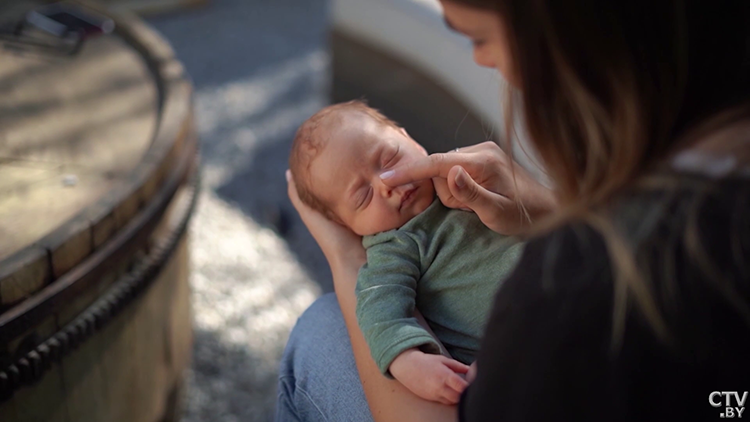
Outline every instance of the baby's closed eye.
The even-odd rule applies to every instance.
[[[400,146],[398,146],[392,154],[384,154],[384,159],[381,164],[381,168],[386,168],[394,164],[396,164],[395,163],[400,151]]]
[[[369,203],[369,199],[371,198],[371,194],[373,190],[372,186],[368,185],[366,188],[361,190],[362,193],[359,194],[359,198],[357,201],[357,209],[360,209],[364,207]]]

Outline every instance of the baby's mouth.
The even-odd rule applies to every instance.
[[[417,187],[412,187],[403,194],[401,198],[400,204],[398,210],[401,211],[401,210],[406,203],[413,197],[417,189]]]

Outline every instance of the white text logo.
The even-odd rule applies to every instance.
[[[709,394],[709,403],[716,408],[723,407],[724,411],[718,415],[722,418],[741,418],[745,409],[744,405],[748,395],[747,391],[740,393],[736,391],[715,391]]]

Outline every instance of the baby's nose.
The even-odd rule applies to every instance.
[[[385,198],[389,198],[394,195],[395,188],[389,186],[383,183],[378,177],[376,181],[374,181],[375,187],[375,188],[380,195]]]
[[[413,184],[409,184],[396,187],[390,187],[383,184],[382,190],[382,194],[384,197],[389,199],[394,198],[398,201],[400,200],[404,193],[408,191],[413,188]]]

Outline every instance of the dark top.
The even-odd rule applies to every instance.
[[[716,408],[709,401],[712,392],[737,392],[740,402],[750,387],[750,177],[713,181],[704,176],[679,176],[680,187],[633,194],[614,207],[613,219],[636,252],[638,266],[648,277],[657,305],[666,322],[670,340],[661,342],[634,301],[630,300],[620,346],[613,348],[613,317],[615,284],[604,237],[585,224],[570,224],[528,243],[516,271],[498,291],[477,361],[478,377],[463,395],[458,408],[461,422],[524,420],[532,421],[699,420],[722,420],[721,414],[737,416],[740,407],[733,394],[711,396]],[[750,419],[750,411],[743,410],[742,419]],[[743,406],[750,408],[750,392]]]

